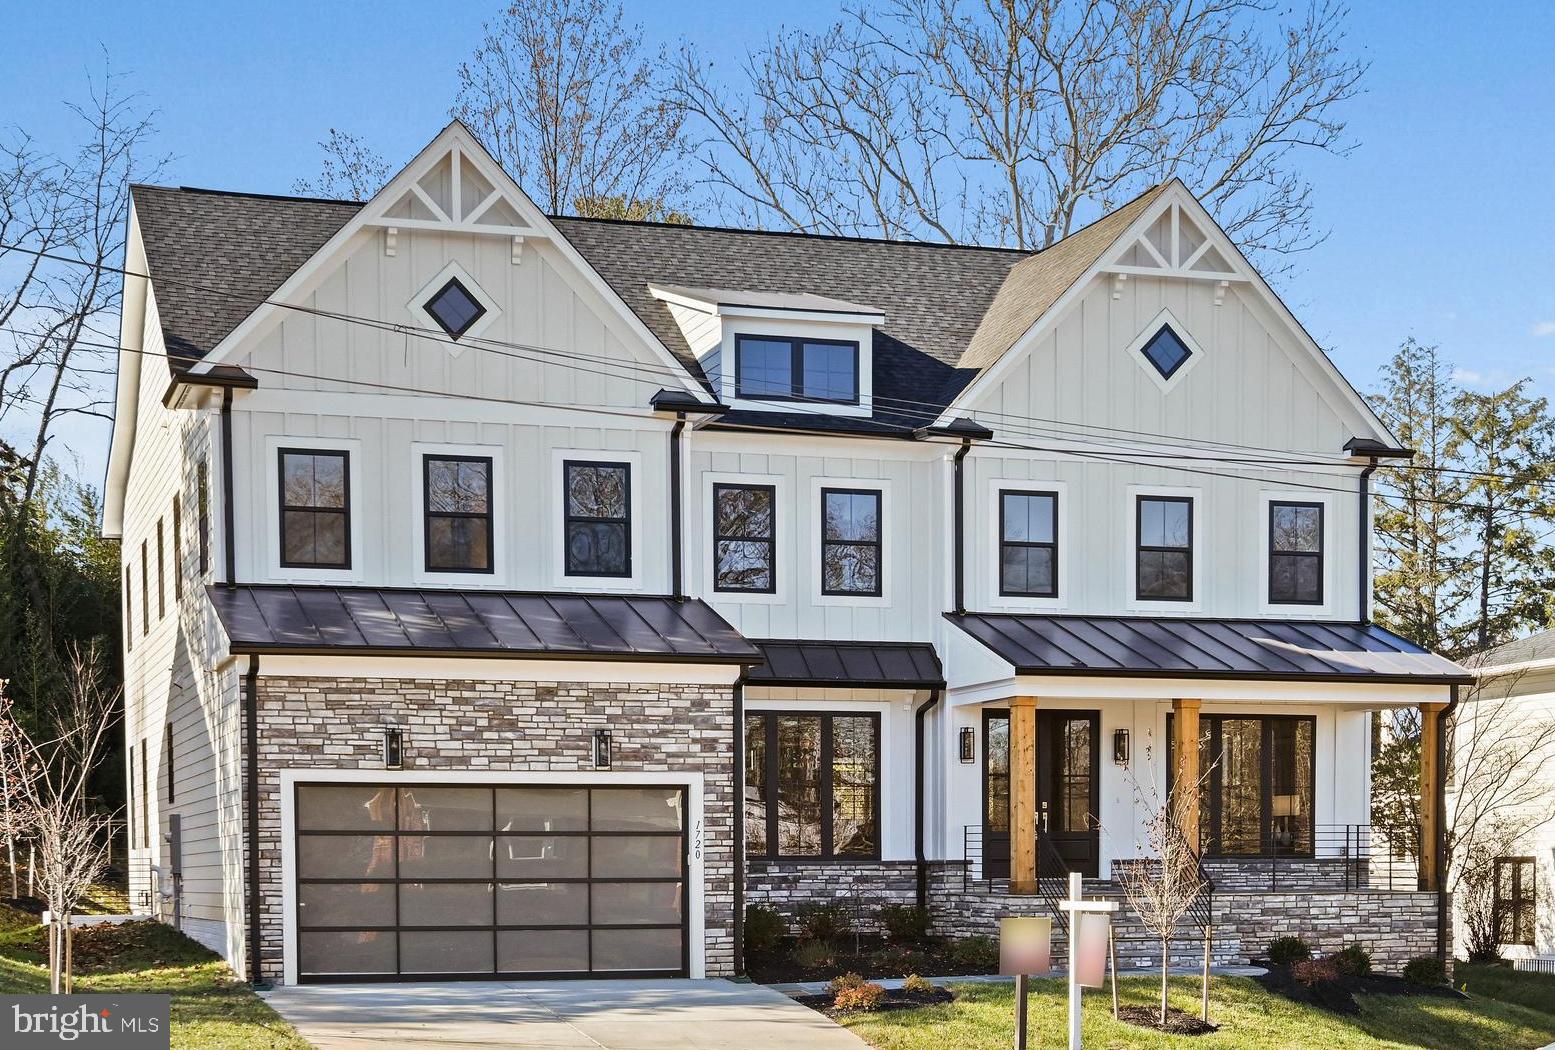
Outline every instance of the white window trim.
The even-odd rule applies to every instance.
[[[696,571],[702,575],[704,586],[700,593],[711,602],[772,605],[786,604],[794,567],[790,563],[796,555],[794,546],[795,526],[787,479],[784,475],[705,471],[702,475],[700,516],[703,538],[701,562]],[[716,589],[713,490],[719,484],[774,486],[774,591],[770,593]]]
[[[643,497],[644,479],[643,458],[641,452],[591,449],[553,449],[549,498],[542,501],[549,508],[548,517],[552,540],[551,572],[553,585],[559,589],[585,589],[608,592],[633,592],[643,590],[644,566],[650,554],[643,549]],[[568,461],[588,462],[627,463],[629,468],[628,485],[629,542],[632,572],[629,577],[578,575],[567,575],[565,558],[566,522],[566,502],[564,466]]]
[[[1257,545],[1254,561],[1258,566],[1260,611],[1267,614],[1310,618],[1325,617],[1333,613],[1337,587],[1336,582],[1335,536],[1336,530],[1336,494],[1296,489],[1261,490],[1258,495],[1258,512]],[[1269,587],[1271,506],[1272,502],[1297,502],[1321,504],[1323,509],[1322,558],[1322,584],[1324,601],[1321,605],[1274,603],[1269,600]]]
[[[501,306],[481,286],[469,272],[456,261],[450,261],[432,278],[424,284],[406,304],[406,309],[418,325],[429,330],[451,356],[458,357],[467,345],[462,341],[478,336],[492,325],[502,314]],[[425,303],[451,279],[455,277],[486,311],[456,340],[448,335],[441,325],[425,308]]]
[[[1068,607],[1073,582],[1069,573],[1069,489],[1067,483],[1060,481],[1013,478],[991,478],[984,482],[983,507],[987,508],[986,536],[989,547],[987,571],[987,603],[990,608],[1017,610],[1060,610]],[[1001,493],[1006,491],[1052,492],[1057,494],[1057,556],[1055,562],[1058,584],[1057,597],[1049,598],[1001,594]]]
[[[1170,393],[1182,380],[1205,356],[1202,346],[1194,339],[1186,325],[1168,308],[1162,308],[1127,347],[1127,351],[1153,382],[1165,393]],[[1143,349],[1163,325],[1169,325],[1177,336],[1190,351],[1190,357],[1168,378],[1163,376],[1144,354]]]
[[[816,320],[789,318],[721,317],[722,331],[718,382],[722,401],[737,410],[853,417],[870,417],[873,412],[873,325],[856,321],[822,323]],[[737,397],[737,336],[744,336],[849,341],[858,343],[858,404],[843,404],[815,401],[773,401]]]
[[[893,547],[890,524],[892,509],[891,480],[868,478],[811,477],[809,507],[801,510],[809,516],[809,577],[812,582],[810,596],[812,604],[819,606],[865,607],[884,607],[890,605],[895,574],[891,571]],[[823,590],[821,546],[822,548],[822,489],[872,490],[880,493],[880,568],[881,594],[824,594]]]
[[[363,452],[363,443],[357,439],[268,435],[265,439],[265,458],[262,468],[266,477],[264,518],[266,562],[269,577],[280,581],[350,583],[364,580],[368,550],[364,539],[366,511],[363,499],[363,478],[368,469]],[[281,563],[279,450],[283,448],[333,452],[342,451],[348,454],[348,511],[350,534],[350,569],[283,567]],[[213,534],[219,530],[213,517]]]
[[[504,447],[500,445],[413,442],[411,446],[410,484],[413,495],[412,552],[412,575],[417,583],[475,588],[505,586],[508,582],[507,538],[511,523],[504,512],[513,503],[505,491]],[[426,567],[425,532],[426,518],[425,457],[441,455],[491,458],[490,493],[492,544],[492,569],[491,573],[430,571]]]
[[[1125,551],[1125,567],[1123,576],[1126,587],[1124,598],[1125,606],[1129,611],[1182,614],[1202,611],[1204,597],[1203,568],[1206,552],[1204,537],[1205,508],[1203,490],[1199,488],[1144,485],[1131,485],[1126,488],[1125,515],[1125,534],[1128,538]],[[1192,601],[1137,600],[1136,561],[1138,538],[1136,505],[1138,498],[1144,496],[1188,497],[1192,499]]]

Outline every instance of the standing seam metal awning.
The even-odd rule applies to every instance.
[[[760,661],[762,654],[704,602],[659,596],[273,585],[210,586],[206,589],[235,654],[458,656],[639,660],[750,664]]]
[[[923,689],[944,687],[944,675],[933,646],[926,643],[768,639],[754,641],[765,659],[746,672],[745,680],[748,685],[826,686],[834,687]]]
[[[1419,684],[1465,684],[1473,681],[1468,671],[1374,624],[1319,621],[967,613],[945,615],[948,620],[1013,666],[1018,675],[1087,675],[1133,677],[1356,681]]]

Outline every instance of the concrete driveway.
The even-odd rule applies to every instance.
[[[262,993],[265,1000],[320,1050],[481,1050],[497,1047],[545,1050],[860,1050],[867,1045],[849,1032],[780,993],[765,987],[719,980],[588,980],[578,981],[289,986]]]

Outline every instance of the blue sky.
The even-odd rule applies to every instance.
[[[1440,343],[1470,385],[1502,385],[1526,374],[1546,393],[1555,394],[1555,75],[1548,52],[1555,35],[1555,5],[1522,1],[1481,5],[1364,2],[1350,16],[1350,44],[1372,64],[1363,95],[1344,110],[1359,147],[1347,158],[1310,156],[1302,160],[1315,184],[1318,222],[1332,231],[1325,242],[1303,256],[1284,290],[1290,305],[1358,387],[1371,389],[1378,366],[1406,335]],[[497,0],[386,0],[358,3],[276,0],[261,4],[179,0],[56,0],[9,19],[0,40],[0,123],[22,125],[47,141],[65,119],[60,101],[100,67],[102,46],[159,111],[160,146],[176,157],[164,182],[282,194],[318,168],[317,142],[333,126],[359,133],[395,162],[408,158],[446,122],[458,63],[472,51]],[[746,14],[746,5],[708,0],[626,0],[628,16],[643,23],[651,40],[673,46],[684,36],[718,61],[731,64],[775,26]],[[836,16],[838,1],[788,0],[780,9],[788,25],[820,26]],[[88,477],[98,477],[106,426],[71,435]]]

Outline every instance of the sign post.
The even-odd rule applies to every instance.
[[[1079,872],[1071,872],[1069,878],[1069,898],[1059,903],[1059,907],[1070,914],[1068,945],[1068,990],[1069,1050],[1081,1050],[1082,1012],[1082,987],[1102,987],[1106,974],[1111,932],[1110,913],[1118,910],[1117,902],[1084,900],[1083,895],[1083,879]]]
[[[1028,994],[1029,975],[1051,971],[1051,946],[1052,918],[1043,916],[1019,916],[1000,919],[1000,975],[1015,976],[1015,1050],[1027,1050]]]

